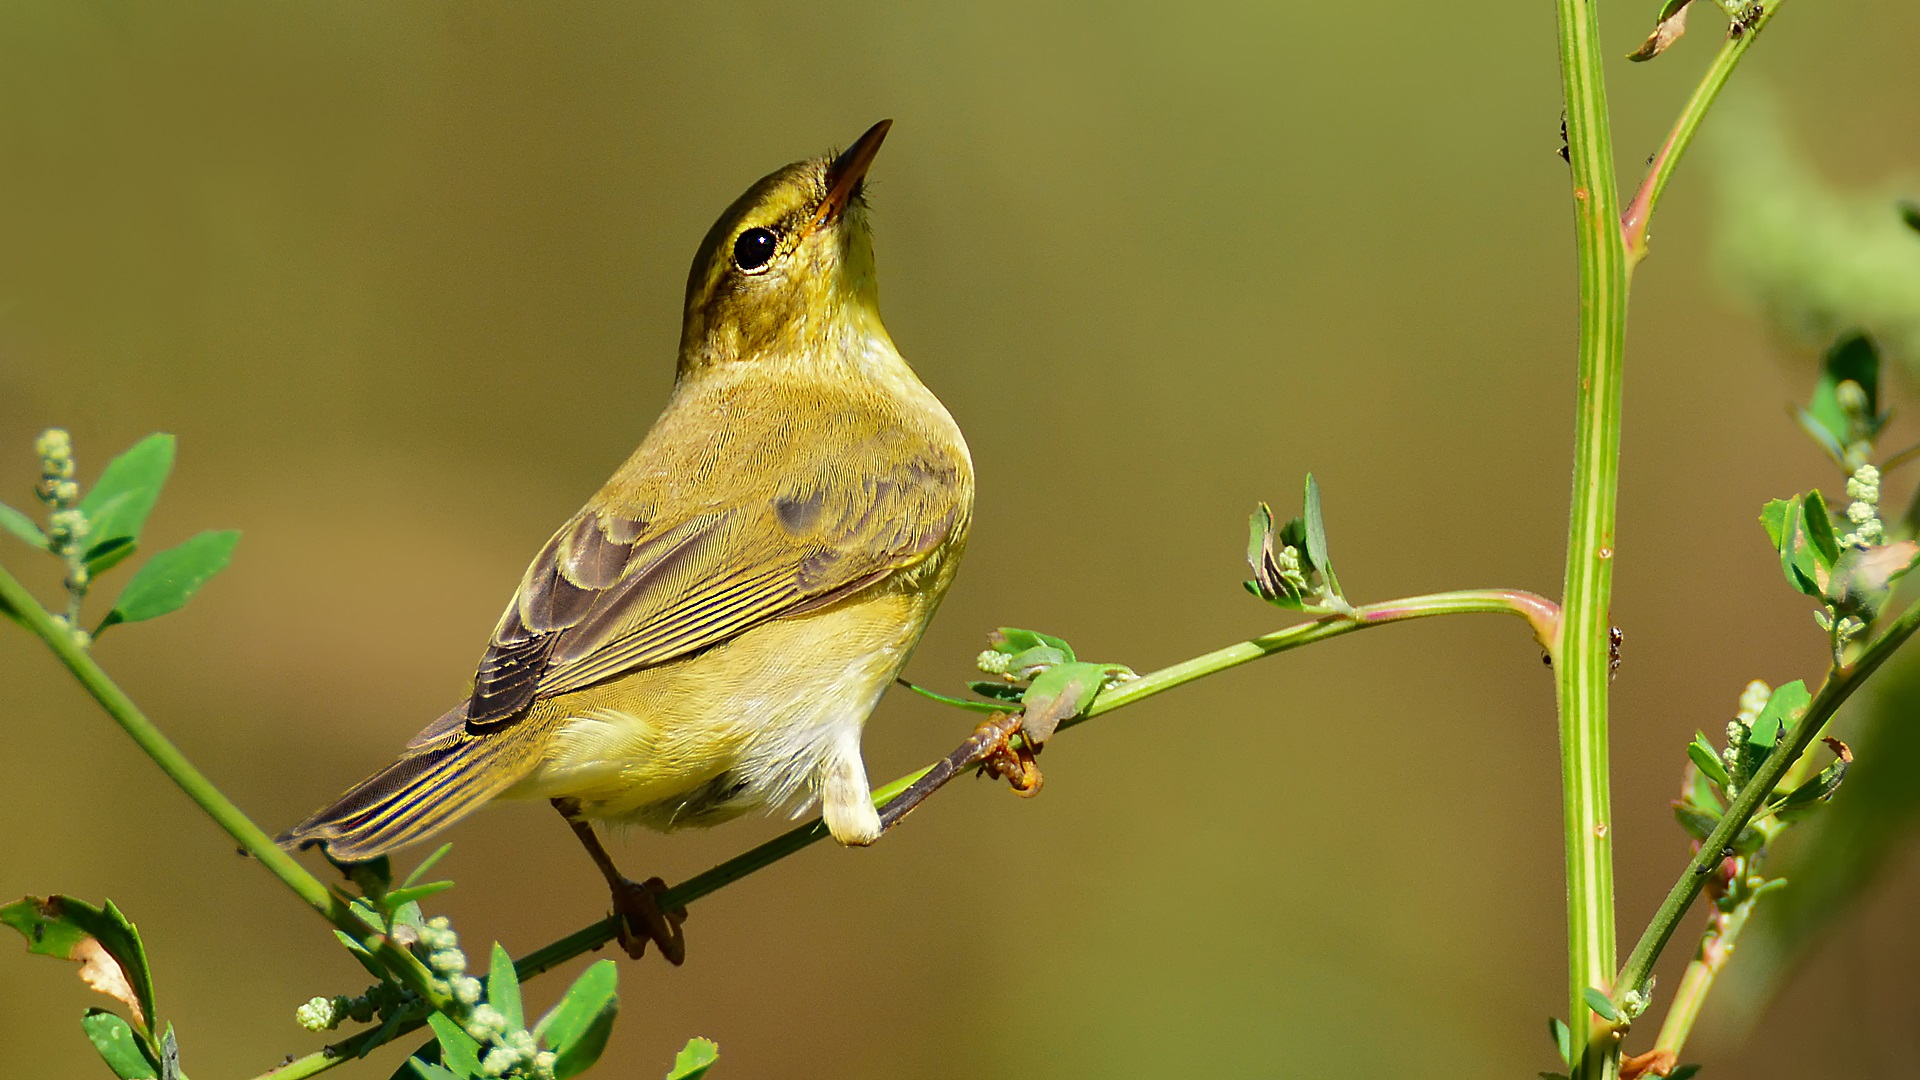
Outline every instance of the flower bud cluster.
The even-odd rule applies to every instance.
[[[37,496],[54,511],[69,510],[79,501],[79,489],[75,478],[75,464],[70,436],[66,430],[55,428],[44,431],[35,443],[36,454],[41,458],[42,476],[36,490]]]
[[[311,1031],[331,1030],[347,1020],[365,1023],[377,1018],[384,1021],[398,1012],[411,1008],[417,1000],[417,994],[393,984],[383,982],[373,986],[359,996],[316,997],[296,1009],[296,1021],[305,1029]]]
[[[498,1008],[481,1000],[486,990],[482,981],[466,973],[469,961],[448,918],[439,915],[423,922],[394,926],[392,939],[409,947],[431,970],[436,988],[455,1002],[453,1018],[467,1034],[485,1049],[481,1059],[481,1076],[505,1080],[553,1080],[557,1054],[540,1048],[537,1038],[524,1027],[515,1028]],[[396,1010],[417,1007],[418,994],[383,981],[359,996],[316,997],[296,1009],[296,1020],[307,1030],[329,1030],[349,1019],[360,1022],[389,1018]]]
[[[1873,449],[1873,439],[1880,425],[1872,413],[1866,390],[1855,380],[1842,380],[1835,388],[1835,400],[1846,417],[1848,429],[1842,456],[1848,465],[1856,467],[1866,462]]]
[[[424,953],[424,961],[444,987],[445,992],[459,1004],[471,1008],[479,1002],[484,989],[479,980],[466,974],[469,960],[459,946],[458,936],[446,916],[435,916],[417,930],[417,951]]]
[[[1843,546],[1866,548],[1875,546],[1885,541],[1885,530],[1878,513],[1880,494],[1880,472],[1871,464],[1863,464],[1856,469],[1845,487],[1850,502],[1846,510],[1846,517],[1855,530],[1840,538]]]
[[[1275,560],[1280,578],[1293,588],[1295,592],[1304,595],[1310,590],[1298,548],[1292,545],[1285,545],[1276,552]]]
[[[1742,692],[1735,718],[1729,722],[1726,731],[1726,745],[1721,754],[1730,777],[1737,774],[1740,750],[1745,744],[1755,722],[1771,696],[1772,688],[1764,681],[1753,679]]]

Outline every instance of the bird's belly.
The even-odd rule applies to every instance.
[[[883,594],[805,616],[768,623],[706,653],[552,700],[561,716],[541,764],[507,794],[512,797],[571,798],[587,816],[627,821],[663,830],[716,823],[754,809],[811,804],[823,759],[835,739],[850,730],[856,735],[916,644],[932,605],[898,593]]]

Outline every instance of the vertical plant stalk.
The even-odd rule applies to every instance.
[[[1616,963],[1608,754],[1609,610],[1612,584],[1621,418],[1623,352],[1629,269],[1621,228],[1595,0],[1557,0],[1559,46],[1576,225],[1580,301],[1575,454],[1561,633],[1553,651],[1561,746],[1568,899],[1570,1006],[1574,1076],[1588,1080],[1616,1075],[1618,1060],[1618,1035],[1586,1006],[1583,993],[1589,986],[1608,994]]]

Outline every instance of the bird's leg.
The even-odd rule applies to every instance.
[[[1034,758],[1037,750],[1024,739],[1014,740],[1021,729],[1022,717],[1017,713],[995,713],[979,725],[968,739],[897,796],[879,810],[883,830],[890,830],[930,795],[966,769],[978,766],[983,773],[1007,780],[1017,793],[1027,798],[1037,793],[1043,780]]]
[[[662,909],[659,900],[667,890],[666,882],[656,876],[637,883],[622,875],[598,838],[590,822],[581,818],[579,803],[570,799],[552,799],[553,805],[567,821],[610,886],[614,913],[620,917],[618,941],[632,959],[642,958],[648,940],[654,942],[668,961],[677,966],[685,961],[685,943],[681,925],[687,915],[686,908]]]

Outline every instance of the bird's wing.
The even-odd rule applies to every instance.
[[[466,721],[469,733],[500,730],[521,716],[533,702],[698,652],[770,620],[832,603],[927,557],[963,524],[969,507],[954,491],[963,481],[964,463],[931,454],[914,456],[856,479],[842,473],[752,493],[662,522],[592,504],[555,534],[529,569],[479,668]]]

